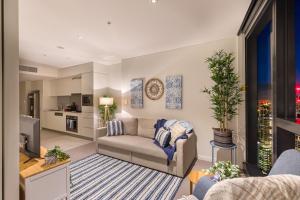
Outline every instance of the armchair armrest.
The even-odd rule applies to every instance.
[[[197,197],[199,200],[203,200],[206,194],[211,187],[215,184],[217,183],[212,180],[211,180],[209,176],[205,176],[203,177],[202,177],[196,185],[194,190],[193,195]]]
[[[107,128],[105,127],[101,127],[103,128],[97,128],[96,131],[95,139],[100,138],[98,137],[103,137],[107,135]]]
[[[176,142],[176,144],[177,150],[176,148],[177,154],[177,175],[181,177],[184,177],[187,171],[190,167],[193,162],[196,158],[197,157],[196,145],[196,137],[195,133],[192,133],[188,134],[188,139],[181,139]]]

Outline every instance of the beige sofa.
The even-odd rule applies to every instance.
[[[101,128],[96,131],[96,139],[98,146],[98,153],[106,155],[130,162],[175,175],[183,178],[191,165],[196,158],[196,137],[194,133],[188,134],[188,139],[181,139],[177,141],[177,150],[172,161],[167,165],[167,156],[162,149],[153,143],[154,131],[155,133],[154,125],[157,120],[151,119],[122,118],[123,123],[124,125],[125,135],[119,136],[106,136],[106,128]]]

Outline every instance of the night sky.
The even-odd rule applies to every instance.
[[[271,73],[270,52],[270,39],[271,23],[265,26],[265,27],[259,35],[257,41],[257,46],[258,56],[257,58],[258,70],[257,74],[258,78],[258,84],[261,85],[267,85],[271,84]],[[296,63],[296,83],[299,87],[300,85],[300,0],[295,0],[295,33]]]
[[[270,46],[270,40],[271,26],[271,22],[266,25],[262,31],[258,36],[257,41],[257,58],[258,72],[257,70],[258,84],[261,85],[270,85],[271,83],[271,60],[270,51],[271,53]]]

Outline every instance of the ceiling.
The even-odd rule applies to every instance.
[[[28,0],[19,0],[20,58],[56,67],[64,67],[93,61],[104,64],[120,63],[121,59],[158,52],[201,43],[218,39],[235,36],[251,0],[160,0],[155,5],[149,0]]]

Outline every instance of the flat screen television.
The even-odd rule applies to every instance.
[[[40,120],[36,118],[32,118],[31,116],[21,115],[20,118],[20,145],[26,155],[31,158],[39,158],[40,156]]]

